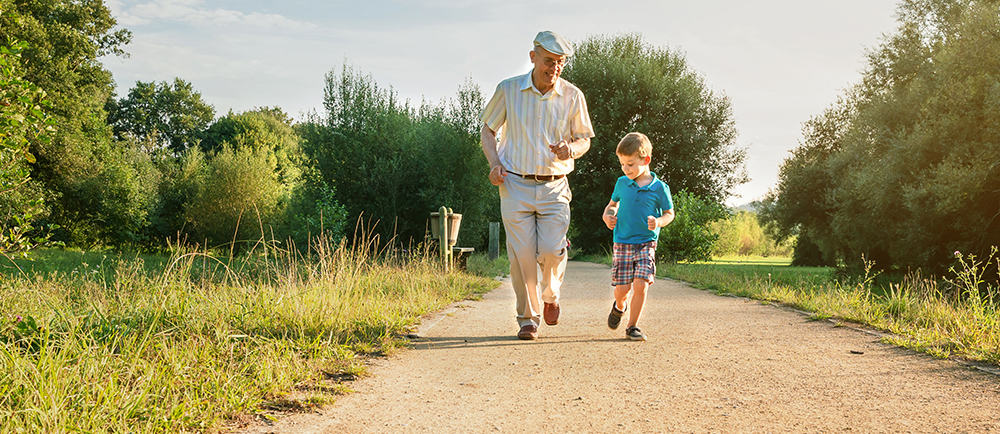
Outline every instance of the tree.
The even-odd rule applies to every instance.
[[[202,134],[214,118],[214,109],[202,100],[200,93],[194,90],[192,84],[176,77],[172,84],[165,82],[137,82],[124,98],[118,100],[111,98],[105,106],[108,113],[108,122],[119,139],[133,138],[144,145],[151,151],[162,148],[178,153],[198,143]]]
[[[174,237],[178,232],[189,235],[195,241],[207,240],[211,245],[222,245],[235,240],[252,242],[262,238],[283,241],[291,235],[304,244],[307,234],[320,235],[320,224],[337,234],[343,225],[342,212],[330,187],[314,176],[304,177],[303,172],[312,170],[300,148],[301,139],[290,118],[278,108],[262,108],[240,113],[230,113],[214,122],[203,134],[204,139],[199,146],[188,149],[177,162],[164,164],[167,177],[160,192],[162,199],[153,219],[159,236]]]
[[[403,244],[423,240],[429,213],[447,205],[464,216],[459,243],[483,248],[487,240],[487,222],[499,220],[497,189],[490,186],[486,177],[487,165],[478,143],[479,116],[484,100],[479,89],[468,83],[460,87],[457,99],[435,104],[424,102],[417,110],[399,101],[393,90],[380,87],[370,76],[357,72],[345,65],[340,71],[327,74],[324,104],[326,110],[324,118],[317,116],[299,127],[304,139],[304,150],[327,184],[335,187],[338,201],[346,207],[348,221],[352,224],[360,219],[376,224],[375,232],[383,241],[394,238]]]
[[[821,251],[824,259],[858,263],[862,255],[884,267],[921,267],[943,272],[952,261],[954,250],[986,256],[990,246],[1000,244],[1000,216],[995,205],[1000,202],[1000,72],[1000,2],[968,0],[905,0],[899,5],[899,29],[871,53],[860,82],[828,111],[808,124],[803,142],[782,167],[778,188],[771,196],[767,216],[786,233],[799,232],[810,242],[803,246]]]
[[[33,141],[46,141],[53,130],[51,118],[46,112],[50,109],[44,90],[22,78],[20,55],[27,44],[15,42],[8,45],[7,41],[0,41],[0,229],[0,254],[5,255],[16,252],[26,252],[44,240],[44,236],[33,234],[35,216],[42,208],[42,193],[28,183],[30,179],[29,165],[36,160],[28,148]]]
[[[684,190],[704,199],[721,204],[735,186],[747,181],[744,168],[745,150],[735,146],[736,132],[728,99],[709,90],[699,76],[691,70],[681,54],[647,45],[638,35],[592,37],[580,43],[562,75],[585,93],[597,137],[592,139],[590,151],[578,161],[570,179],[573,190],[589,192],[574,197],[571,234],[574,244],[587,251],[599,251],[607,242],[607,235],[599,230],[600,215],[609,198],[616,179],[621,175],[615,149],[619,139],[629,132],[640,131],[653,141],[654,151],[651,169],[675,191]]]
[[[51,114],[58,128],[49,142],[32,142],[28,148],[37,161],[31,168],[31,177],[38,182],[48,199],[47,208],[51,211],[40,220],[61,225],[56,237],[74,244],[84,245],[125,243],[140,237],[134,230],[144,227],[152,200],[148,183],[156,177],[148,160],[141,157],[131,143],[113,141],[103,108],[112,92],[112,76],[97,59],[105,55],[120,55],[131,35],[127,30],[115,28],[116,22],[102,1],[43,0],[32,2],[0,0],[0,26],[7,36],[29,43],[22,53],[23,78],[46,90],[51,104]]]

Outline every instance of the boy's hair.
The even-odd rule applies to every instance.
[[[637,132],[631,132],[623,137],[617,146],[616,150],[616,154],[627,156],[633,156],[644,157],[651,156],[652,150],[652,144],[645,134]]]

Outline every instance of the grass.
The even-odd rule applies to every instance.
[[[896,281],[877,279],[878,274],[870,263],[864,275],[847,278],[835,278],[835,269],[823,267],[791,267],[787,258],[722,258],[708,262],[684,264],[658,264],[658,274],[690,283],[694,286],[721,294],[730,294],[756,299],[766,303],[779,303],[809,312],[812,319],[832,319],[861,324],[891,333],[886,342],[944,358],[954,357],[1000,365],[1000,290],[988,281],[996,282],[999,276],[988,279],[984,275],[990,264],[1000,265],[995,253],[984,259],[959,255],[948,276],[941,278],[923,276],[918,272],[913,272]],[[610,265],[610,258],[604,255],[577,258]]]
[[[404,332],[424,315],[460,299],[476,296],[497,286],[492,279],[467,273],[443,273],[427,255],[404,257],[380,254],[367,244],[353,250],[321,243],[307,256],[271,249],[237,259],[214,256],[207,252],[179,250],[168,257],[48,250],[35,253],[33,262],[19,262],[21,270],[6,266],[0,278],[0,432],[75,431],[203,431],[238,425],[280,411],[300,411],[326,403],[348,390],[340,381],[364,374],[364,357],[387,353],[405,344]]]

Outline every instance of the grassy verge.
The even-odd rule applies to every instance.
[[[486,254],[474,254],[467,260],[467,272],[480,276],[489,277],[504,276],[508,275],[510,270],[510,264],[505,254],[502,251],[498,258],[494,260],[490,260]]]
[[[443,273],[426,257],[379,259],[363,248],[351,250],[323,246],[308,257],[273,250],[240,260],[227,260],[199,252],[179,252],[171,257],[119,257],[113,254],[52,251],[39,252],[32,263],[20,263],[22,272],[7,267],[0,276],[0,432],[101,431],[204,431],[240,423],[278,411],[308,408],[328,401],[346,389],[337,381],[363,373],[362,356],[392,351],[404,342],[399,336],[421,316],[460,299],[476,296],[497,286],[492,279],[464,273]]]
[[[983,281],[984,263],[974,258],[960,258],[950,276],[942,280],[922,277],[919,273],[911,273],[899,282],[879,286],[874,283],[876,275],[870,268],[865,275],[848,282],[835,280],[831,269],[760,264],[754,261],[744,264],[732,260],[709,263],[660,265],[659,272],[665,276],[689,282],[695,286],[722,294],[732,294],[770,302],[782,303],[811,313],[814,319],[832,318],[862,324],[892,333],[895,337],[885,338],[886,342],[945,358],[957,357],[1000,365],[1000,319],[998,315],[997,290]]]
[[[886,342],[944,358],[957,357],[1000,365],[1000,291],[986,282],[984,274],[990,262],[999,260],[992,256],[986,260],[958,256],[949,276],[942,279],[928,278],[914,272],[894,283],[876,284],[876,272],[869,268],[865,275],[849,280],[835,280],[833,269],[822,267],[791,267],[787,258],[721,258],[712,262],[684,264],[658,264],[658,274],[690,283],[694,286],[721,294],[730,294],[787,305],[812,313],[814,319],[834,319],[862,324],[894,334]],[[606,255],[577,257],[577,259],[610,265],[610,258]]]

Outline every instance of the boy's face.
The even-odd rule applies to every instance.
[[[637,155],[629,156],[617,154],[620,162],[623,173],[630,179],[634,180],[649,171],[648,165],[649,165],[651,158],[650,156],[641,157]]]

